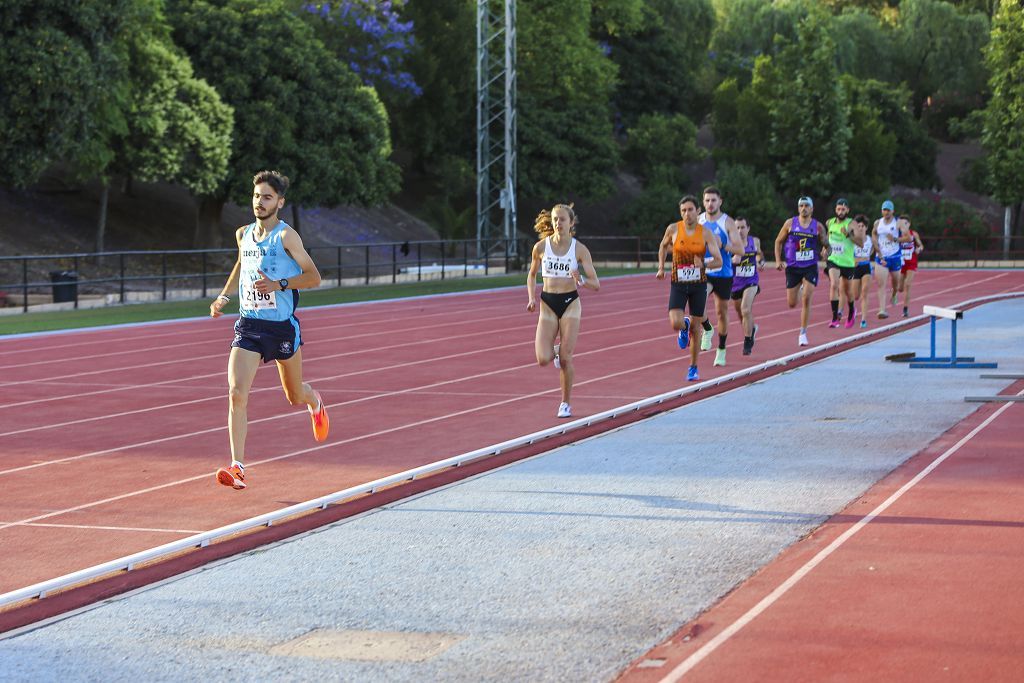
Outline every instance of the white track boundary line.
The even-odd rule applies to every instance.
[[[762,600],[678,665],[662,679],[662,683],[675,683],[718,648],[748,624],[770,607],[812,570],[819,565],[847,541],[896,502],[907,492],[972,439],[1010,407],[1013,403],[1006,403],[956,443],[928,464],[925,468],[882,503],[848,529],[801,567]],[[1016,395],[1024,395],[1024,390]]]
[[[912,324],[926,316],[916,316],[890,326],[859,334],[722,376],[718,378],[666,393],[514,439],[441,460],[393,475],[186,538],[0,595],[0,607],[32,598],[45,598],[49,593],[118,571],[130,571],[139,563],[152,561],[183,550],[205,547],[212,541],[261,526],[271,526],[276,521],[364,495],[371,494],[382,488],[413,480],[423,475],[454,467],[544,439],[586,427],[598,422],[684,396],[772,367],[815,354],[821,350],[850,345],[852,341],[876,336],[893,328]],[[85,504],[22,521],[29,522],[205,478],[208,473]],[[324,444],[253,463],[254,465],[289,458],[338,444]],[[959,307],[1017,297],[1003,294],[976,298],[954,305]],[[382,431],[356,438],[364,438],[437,421],[445,416]],[[558,390],[552,389],[523,398],[535,397]],[[517,399],[509,399],[492,405],[508,403]],[[480,407],[453,414],[473,412]],[[999,412],[1013,404],[1006,403]]]
[[[0,410],[51,401],[82,397],[96,394],[116,392],[152,386],[171,384],[188,381],[222,376],[223,372],[219,372],[172,379],[147,385],[127,386],[121,386],[114,388],[67,395],[22,401],[17,403],[0,405]],[[103,370],[91,371],[59,376],[7,382],[0,382],[0,387],[5,387],[17,385],[40,383],[59,380],[63,382],[69,378],[139,369],[185,362],[182,358],[172,360]],[[340,357],[351,355],[357,355],[364,351],[354,351],[337,354],[329,354],[309,359],[309,363],[329,360]],[[357,335],[331,340],[331,343],[378,335],[378,332]],[[410,329],[427,330],[457,323],[443,322]],[[220,358],[222,354],[213,354],[206,356],[190,357],[187,362]],[[931,293],[932,296],[963,288],[967,285],[960,285]],[[592,315],[590,319],[620,314],[614,311]],[[972,281],[971,285],[1000,277],[1007,273],[1002,273],[979,281]],[[508,316],[499,316],[476,320],[504,319]],[[474,336],[485,332],[466,335],[456,335],[456,337]],[[641,277],[631,275],[619,277],[634,278]],[[431,341],[439,341],[453,337],[447,337]],[[396,348],[404,345],[395,345],[387,348]],[[602,301],[602,306],[607,300],[606,296]],[[480,293],[486,293],[494,290],[485,290]],[[374,302],[359,302],[362,303],[376,303]],[[441,313],[431,315],[441,315]]]
[[[215,400],[225,400],[223,389],[215,393],[201,398],[116,413],[112,413],[53,424],[32,427],[0,433],[1,438],[34,431],[48,431],[55,428],[173,408]],[[325,382],[399,369],[478,354],[521,347],[521,341],[508,344],[452,353],[447,355],[409,361],[376,368],[371,368],[318,378],[314,382]],[[340,407],[369,400],[416,392],[456,382],[467,381],[532,367],[535,363],[527,363],[425,385],[386,392],[363,392],[371,395],[356,399],[332,404],[331,407]],[[577,357],[614,350],[638,343],[645,343],[664,339],[660,336],[632,341],[579,353]],[[299,413],[283,413],[272,417],[249,421],[253,424],[275,419],[282,419]],[[278,391],[281,387],[271,386],[251,390],[250,394]],[[631,323],[601,330],[608,331],[632,328],[638,323]],[[464,338],[470,334],[453,337],[417,342],[422,343]],[[180,439],[208,432],[208,430],[179,435]],[[411,344],[402,344],[391,347],[378,347],[379,351]],[[14,470],[0,470],[1,475]],[[73,458],[82,456],[68,456]],[[51,399],[38,399],[44,401]]]
[[[134,370],[211,360],[224,360],[227,353],[219,353],[181,358],[67,374],[49,377],[3,382],[0,387],[7,387],[96,375],[108,375]],[[509,330],[514,328],[510,327],[500,330],[492,328],[482,331],[457,334],[426,340],[419,339],[386,347],[376,346],[365,347],[358,350],[318,355],[304,360],[304,365],[384,350],[419,345],[425,342],[446,341],[490,334],[507,334]],[[436,323],[417,327],[405,327],[402,333],[419,332],[446,327],[498,320],[508,320],[508,314],[502,315]],[[369,332],[324,341],[323,346],[369,338],[378,338],[381,334],[380,330]],[[0,410],[46,401],[79,397],[103,392],[90,392],[86,394],[68,395],[0,405]],[[177,378],[139,387],[153,386],[170,382],[180,382],[225,375],[223,370],[212,373]],[[589,319],[597,319],[612,316],[622,316],[621,310],[592,314]],[[532,321],[518,326],[532,328],[536,325]],[[41,363],[48,364],[66,362],[58,360]],[[221,336],[221,340],[226,342],[227,337]],[[261,368],[271,366],[264,364]]]
[[[195,437],[227,429],[223,424],[214,427],[101,450],[2,470],[0,476],[114,453],[133,448],[139,448],[175,440]],[[462,377],[454,378],[416,387],[411,387],[383,393],[373,393],[331,405],[338,408],[373,400],[407,394],[420,393],[427,390],[458,383],[486,378],[492,375],[532,368],[535,363],[527,363],[513,366]],[[811,348],[801,353],[766,362],[765,367],[797,357],[822,349],[844,344],[849,340],[876,335],[892,328],[908,325],[921,316],[894,323],[827,344]],[[664,360],[576,382],[574,388],[620,376],[657,367],[676,365],[679,361],[678,357],[670,357]],[[446,418],[486,409],[512,402],[545,395],[557,391],[557,387],[526,395],[519,395],[511,399],[482,405],[470,410],[440,416]],[[664,341],[664,334],[653,337],[639,339],[576,354],[576,357],[614,351],[634,345]],[[434,420],[427,420],[400,426],[372,434],[357,436],[341,442],[332,442],[312,450],[353,442],[360,439],[427,423]],[[294,411],[248,421],[250,425],[307,415],[300,411]],[[388,368],[400,367],[467,355],[466,353],[457,353],[449,356],[422,361],[413,361]],[[364,370],[322,379],[327,380],[374,372],[376,370]],[[762,335],[762,339],[790,334],[798,328]],[[760,364],[722,377],[741,376],[745,373],[759,369]],[[308,452],[305,450],[260,461],[268,462]],[[190,401],[162,406],[166,408],[200,402],[211,399],[197,399]],[[0,434],[2,436],[37,430],[41,428],[28,428],[24,430]],[[787,310],[761,316],[761,318],[789,314]],[[88,418],[68,423],[73,424],[103,418]],[[253,391],[273,391],[278,387],[268,387]],[[146,412],[150,408],[126,413]],[[506,347],[518,347],[519,342]],[[738,346],[740,342],[736,341],[732,346]],[[723,378],[708,381],[714,383]],[[489,351],[503,347],[492,347]],[[814,325],[824,325],[823,321]],[[701,386],[709,382],[705,382],[695,386]],[[212,398],[224,398],[219,395]],[[5,527],[0,523],[0,530]]]
[[[475,296],[509,292],[519,290],[522,284],[461,291],[396,297],[330,304],[302,306],[302,311],[327,311],[378,304],[426,300],[464,296]],[[209,321],[209,315],[203,316],[177,318],[56,330],[0,335],[0,339],[7,340],[29,339],[41,337],[122,330],[158,325]],[[11,354],[31,352],[73,346],[106,343],[106,340],[94,340],[48,347],[10,350],[0,353],[0,357]],[[604,280],[631,279],[650,275],[644,271],[640,273],[608,276]],[[175,301],[206,301],[211,299],[183,299]],[[337,287],[327,287],[324,291],[331,289],[340,289]],[[135,304],[115,304],[119,306],[129,306]],[[162,336],[167,336],[176,333],[172,332]],[[132,337],[136,339],[143,337]]]
[[[443,321],[417,327],[402,328],[404,332],[415,330],[427,330],[446,326],[500,319],[506,319],[508,315],[481,317],[465,320],[465,315],[481,307],[469,307],[461,309],[441,311],[407,316],[420,321],[428,317],[457,316],[456,321]],[[153,366],[220,358],[221,353],[204,356],[193,356],[186,359],[176,359],[141,365],[131,366],[38,379],[19,380],[0,383],[0,386],[9,386],[74,377],[105,372],[116,372]],[[181,343],[169,345],[140,347],[112,353],[96,354],[74,358],[46,360],[19,364],[0,366],[0,369],[11,368],[19,368],[35,365],[47,365],[63,362],[79,362],[83,360],[160,350],[181,347]],[[380,322],[372,320],[354,322],[350,321],[326,325],[321,324],[330,320],[311,320],[305,334],[327,331],[337,328],[350,328],[356,325],[374,325]],[[200,343],[213,343],[224,338],[224,329],[214,331],[210,329],[210,339],[195,340],[195,331],[170,332],[159,336],[164,337],[187,334],[191,344]],[[603,307],[616,298],[631,298],[632,292],[612,292],[604,295],[600,301],[593,304]],[[34,349],[20,349],[0,353],[0,359],[12,354],[70,347],[80,344],[68,344]],[[333,343],[378,336],[379,330],[365,333],[330,339],[329,343]],[[1001,273],[981,280],[972,280],[971,285],[1002,277],[1007,273]],[[302,310],[314,310],[336,306],[348,306],[354,304],[340,304],[306,308]],[[178,319],[179,322],[210,321],[206,318],[198,318]],[[635,279],[643,275],[615,276],[609,279],[631,278]],[[956,287],[933,293],[937,294],[961,288],[966,285],[961,285]],[[469,293],[482,294],[497,291],[492,289]],[[590,319],[615,313],[596,313]],[[82,344],[108,343],[106,339],[93,342],[86,342]],[[127,326],[147,325],[151,323],[126,323]],[[428,298],[435,295],[426,295],[422,297],[410,297],[409,300]],[[150,341],[152,336],[130,338]],[[378,301],[358,302],[359,305],[378,303]],[[226,321],[238,317],[234,314],[225,316]],[[121,326],[115,325],[100,329],[116,329]],[[460,293],[447,293],[439,296],[453,296]],[[18,335],[9,335],[0,339],[11,339]],[[404,299],[386,300],[392,302],[400,302]],[[162,324],[176,321],[154,321]],[[503,290],[510,290],[515,288],[499,288]],[[30,333],[34,334],[51,334],[49,333]],[[334,357],[329,355],[323,359]]]
[[[43,399],[32,399],[10,404],[0,404],[0,410],[53,401],[78,398],[100,394],[141,389],[170,384],[174,384],[199,379],[206,379],[224,376],[223,370],[219,372],[196,375],[142,385],[116,385],[112,388],[103,389],[75,394],[50,397]],[[33,380],[21,380],[14,382],[0,383],[0,387],[16,384],[23,384],[40,383],[59,380],[63,383],[67,378],[93,374],[100,374],[105,371],[93,371],[79,374]],[[319,356],[303,361],[309,363],[324,361],[346,356],[358,355],[366,351],[360,350]],[[125,367],[111,370],[110,372],[152,367],[156,365],[162,365],[185,362],[179,360]],[[493,330],[487,331],[426,340],[432,342],[490,334]],[[968,286],[974,286],[980,281],[972,281],[971,283],[948,288],[927,294],[933,296],[958,290]],[[399,344],[386,347],[375,347],[376,351],[392,349],[422,343],[423,339],[416,342]],[[594,314],[587,319],[591,320],[612,315],[619,315],[618,311]],[[787,309],[759,316],[758,319],[765,318],[787,313]],[[190,358],[189,362],[200,359],[221,358],[221,354]],[[317,381],[327,381],[348,376],[347,374],[318,379]],[[21,431],[2,433],[0,437],[10,435]],[[1006,274],[1003,273],[981,281],[1001,277]],[[419,329],[430,329],[442,325],[428,326]],[[653,320],[643,320],[640,324],[654,322]],[[581,334],[591,334],[594,332],[584,330]],[[103,419],[103,415],[98,417],[88,419]],[[257,389],[253,391],[262,391],[268,389]],[[785,301],[782,296],[779,301]],[[499,316],[503,319],[508,316]],[[369,335],[357,335],[361,337]],[[389,368],[378,368],[384,370]],[[348,337],[349,340],[355,337]]]
[[[181,534],[196,534],[202,532],[198,530],[155,528],[146,528],[98,525],[63,524],[51,523],[15,523],[9,526],[39,527],[44,528],[63,528],[87,530],[104,530],[138,532],[151,532]],[[0,524],[8,524],[5,522],[0,522]]]

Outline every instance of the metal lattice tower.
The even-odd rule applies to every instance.
[[[516,254],[516,205],[515,196],[517,167],[516,112],[516,0],[477,0],[477,241],[478,253],[484,249],[485,239],[494,249],[496,240],[507,239],[509,253]]]

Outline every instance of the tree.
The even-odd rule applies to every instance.
[[[81,180],[102,173],[113,158],[111,139],[126,132],[125,112],[128,107],[128,37],[132,35],[141,17],[147,15],[153,6],[150,0],[112,0],[108,2],[68,3],[58,0],[7,0],[0,16],[0,96],[0,163],[16,186],[30,186],[53,163],[64,160]]]
[[[775,80],[778,75],[772,64],[772,59],[766,55],[756,58],[752,78],[748,86],[741,90],[737,77],[730,77],[723,81],[715,91],[712,118],[712,127],[715,135],[714,158],[720,163],[742,163],[767,172],[772,166],[767,143],[771,134],[770,113],[775,92],[779,87]]]
[[[764,56],[773,57],[782,46],[797,39],[797,27],[801,18],[814,9],[810,0],[796,0],[788,2],[765,2],[761,0],[716,0],[717,20],[710,46],[710,55],[717,71],[723,79],[731,76],[736,78],[742,88],[751,81],[756,58]]]
[[[628,144],[625,156],[643,178],[648,179],[653,176],[652,170],[658,168],[675,168],[678,177],[680,167],[685,163],[697,161],[705,157],[705,151],[696,145],[697,126],[682,114],[668,115],[658,113],[642,115],[635,126],[629,130]],[[681,176],[677,184],[680,186],[685,184]]]
[[[198,75],[211,84],[234,109],[234,143],[227,176],[213,192],[201,195],[195,245],[219,244],[222,240],[219,224],[222,207],[229,198],[247,205],[253,173],[264,168],[278,168],[293,180],[288,202],[298,205],[372,204],[381,202],[398,187],[398,169],[390,160],[391,146],[386,113],[373,88],[363,85],[347,65],[341,64],[300,18],[286,11],[281,0],[168,0],[167,12],[175,43],[186,50]]]
[[[421,171],[436,170],[439,176],[445,175],[438,166],[449,166],[448,162],[440,161],[451,155],[475,164],[475,137],[476,115],[474,103],[476,98],[475,53],[475,4],[464,0],[447,0],[443,2],[411,2],[404,7],[402,14],[414,24],[415,41],[407,62],[409,71],[423,93],[404,102],[397,108],[390,110],[395,143],[412,154],[412,165]]]
[[[887,130],[879,118],[877,111],[866,103],[858,103],[850,107],[851,138],[847,154],[847,163],[844,170],[837,177],[835,185],[837,191],[846,193],[850,190],[874,193],[886,193],[892,184],[892,164],[897,152],[896,136],[892,132]]]
[[[775,90],[769,115],[771,132],[768,144],[769,154],[775,164],[781,190],[787,195],[808,194],[819,197],[831,196],[838,173],[846,167],[848,146],[851,135],[848,107],[835,64],[835,46],[827,30],[827,18],[818,11],[810,14],[799,23],[797,41],[784,45],[774,63],[778,72],[774,80]]]
[[[618,162],[618,151],[613,135],[610,101],[616,84],[616,66],[588,34],[592,9],[590,0],[552,0],[545,3],[519,3],[518,8],[518,42],[519,178],[520,194],[534,197],[561,198],[571,195],[583,195],[595,198],[606,196],[611,190],[610,176]]]
[[[117,175],[149,182],[163,181],[182,185],[194,194],[208,194],[214,192],[227,173],[230,154],[233,111],[207,82],[195,78],[189,60],[177,52],[169,40],[153,34],[134,36],[131,47],[131,91],[126,119],[126,132],[111,142],[116,155],[101,177],[102,189],[95,250],[103,252],[110,176]]]
[[[928,134],[924,127],[913,115],[910,90],[905,86],[845,75],[841,79],[841,84],[852,106],[862,106],[874,111],[883,127],[894,135],[897,150],[890,167],[889,183],[924,189],[938,188],[940,181],[936,172],[937,144]]]
[[[742,164],[724,164],[717,172],[716,184],[722,192],[725,208],[732,217],[746,217],[751,229],[751,233],[761,239],[764,247],[778,234],[778,229],[787,217],[786,206],[781,201],[769,175]]]
[[[710,109],[710,64],[706,55],[714,24],[714,13],[710,0],[650,0],[643,5],[642,21],[637,31],[599,36],[607,45],[610,57],[619,67],[620,80],[614,96],[614,103],[624,126],[632,126],[642,114],[651,112],[682,113],[692,120],[701,122]]]
[[[981,12],[961,12],[952,4],[943,0],[902,0],[899,5],[898,19],[893,36],[894,54],[894,81],[907,83],[911,89],[914,115],[919,119],[929,97],[941,91],[956,93],[958,97],[967,97],[979,93],[984,86],[986,75],[983,60],[983,50],[989,35],[988,19]]]
[[[893,66],[895,43],[892,28],[876,14],[860,8],[851,8],[832,18],[830,32],[836,43],[837,65],[840,72],[844,74],[850,74],[858,78],[868,78],[885,81],[893,81]]]
[[[1009,236],[1011,232],[1011,207],[1015,207],[1016,223],[1020,222],[1021,204],[1024,199],[1024,36],[1021,31],[1024,21],[1024,9],[1018,1],[1002,0],[993,21],[991,42],[986,50],[986,62],[991,74],[989,80],[992,96],[985,111],[985,120],[982,142],[986,152],[990,181],[994,196],[1005,207],[1004,232],[1004,254],[1009,250]]]

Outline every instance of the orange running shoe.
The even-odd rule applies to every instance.
[[[219,468],[216,474],[217,481],[224,486],[229,486],[237,490],[246,489],[244,469],[237,465],[233,465],[228,468]]]
[[[325,441],[328,435],[330,423],[328,415],[319,392],[315,391],[313,392],[317,399],[317,409],[315,410],[308,408],[311,416],[313,433],[315,440],[319,442]]]

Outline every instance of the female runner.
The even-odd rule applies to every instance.
[[[527,310],[531,312],[537,310],[535,289],[537,273],[540,268],[543,281],[540,311],[535,339],[535,351],[538,365],[545,366],[554,360],[559,368],[562,398],[556,417],[567,418],[572,416],[570,402],[574,376],[573,354],[579,330],[582,310],[577,287],[582,286],[596,292],[601,288],[588,248],[575,239],[576,219],[572,204],[558,204],[549,211],[541,212],[536,219],[534,228],[540,238],[532,250],[532,260],[527,282],[528,296]],[[554,344],[557,335],[561,340],[557,351]],[[586,276],[580,274],[581,268]]]

